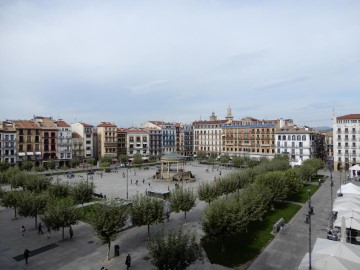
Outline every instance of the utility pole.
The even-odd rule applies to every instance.
[[[330,217],[330,227],[333,228],[333,222],[332,217],[333,219],[333,213],[332,215],[333,211],[333,184],[334,186],[333,182],[332,169],[330,169],[330,191],[331,202]]]
[[[128,169],[129,169],[127,165],[126,169],[127,167],[127,188],[126,199],[128,199]]]
[[[309,232],[309,270],[313,269],[312,268],[311,263],[311,216],[313,213],[311,205],[311,194],[309,189],[308,191],[308,205],[309,209],[308,210]]]

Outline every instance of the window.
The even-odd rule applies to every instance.
[[[295,135],[292,135],[292,140],[296,141],[295,140]]]
[[[302,135],[302,140],[305,141],[306,141],[306,136],[304,135]]]

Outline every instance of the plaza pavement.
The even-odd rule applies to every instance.
[[[105,260],[107,252],[107,246],[101,245],[98,239],[94,234],[89,224],[80,222],[73,227],[74,237],[69,239],[68,227],[65,231],[65,241],[61,243],[61,230],[51,232],[51,239],[47,239],[46,227],[43,235],[38,235],[33,218],[19,217],[14,221],[14,209],[0,208],[0,269],[50,269],[70,270],[75,269],[99,269],[103,266],[108,269],[126,269],[125,258],[129,252],[132,257],[132,270],[155,269],[150,262],[150,257],[146,247],[147,231],[146,226],[132,228],[120,233],[116,240],[112,242],[110,256],[114,256],[114,244],[120,245],[120,257],[112,257],[110,261]],[[184,213],[171,213],[170,222],[150,226],[151,235],[164,230],[181,228],[186,232],[193,232],[200,238],[202,234],[199,223],[203,210],[207,204],[200,201],[187,215],[187,223],[184,225]],[[119,197],[125,199],[127,191],[126,184],[127,168],[121,168],[116,172],[99,174],[95,174],[92,181],[96,187],[96,192],[107,196],[107,199]],[[143,193],[150,188],[165,190],[176,188],[174,184],[160,180],[151,179],[155,172],[155,167],[148,170],[132,169],[128,171],[128,186],[129,198],[139,193]],[[207,166],[194,164],[186,166],[186,170],[190,169],[195,176],[196,182],[183,183],[185,187],[197,187],[202,181],[213,181],[215,177],[219,177],[219,171],[210,169],[206,172]],[[25,248],[33,251],[45,247],[54,243],[56,247],[30,257],[27,266],[24,260],[16,261],[14,257],[22,255]],[[204,252],[204,262],[199,261],[188,269],[227,269],[221,266],[211,265]],[[75,178],[69,179],[64,176],[58,178],[59,182],[87,180],[86,174],[75,174]],[[230,169],[221,169],[222,177],[233,170]],[[21,233],[22,224],[27,228],[24,238]],[[55,175],[53,181],[57,180]],[[137,179],[139,184],[135,185]]]
[[[73,227],[74,233],[73,239],[69,239],[68,228],[65,232],[66,240],[61,242],[61,232],[52,232],[51,239],[47,239],[45,227],[43,235],[38,235],[34,225],[34,219],[21,217],[16,220],[12,220],[14,216],[13,209],[0,208],[0,269],[59,269],[63,270],[74,269],[99,269],[103,266],[108,269],[125,269],[125,257],[130,252],[132,256],[132,270],[155,269],[151,264],[150,257],[146,248],[147,230],[146,226],[132,228],[120,233],[116,240],[112,242],[110,256],[114,256],[114,244],[120,245],[120,257],[114,257],[109,261],[105,260],[107,247],[101,244],[92,231],[90,225],[81,222]],[[302,208],[253,262],[248,269],[252,270],[275,269],[296,269],[308,249],[308,225],[304,223],[307,204],[304,204]],[[312,198],[315,215],[312,216],[312,246],[317,237],[326,238],[326,229],[329,223],[330,205],[330,182],[329,177]],[[184,213],[171,213],[170,222],[151,226],[150,230],[152,235],[163,230],[174,228],[181,228],[186,232],[193,232],[200,238],[203,233],[199,225],[199,221],[206,203],[200,201],[195,208],[190,211],[187,216],[188,223],[184,224]],[[108,199],[117,197],[126,198],[126,168],[120,168],[117,173],[104,173],[102,177],[96,173],[93,180],[96,186],[96,192],[106,195]],[[148,170],[131,169],[128,173],[129,184],[128,186],[129,198],[139,193],[144,193],[149,187],[163,190],[174,189],[174,183],[170,183],[152,179],[155,168]],[[190,169],[196,177],[196,182],[183,184],[187,187],[197,187],[201,181],[213,181],[215,177],[219,177],[219,171],[210,169],[206,172],[207,165],[187,165],[185,169]],[[29,258],[29,265],[25,264],[24,260],[18,261],[12,258],[22,254],[25,248],[31,251],[44,247],[50,244],[54,244],[58,246]],[[229,268],[210,264],[205,254],[204,262],[199,261],[188,269],[213,269],[220,270]],[[78,181],[86,178],[86,174],[76,174],[76,178],[68,179],[64,176],[59,177],[59,181]],[[334,172],[334,198],[339,185],[339,175]],[[21,236],[21,225],[25,225],[27,229],[25,236]],[[222,177],[233,170],[222,169]],[[138,180],[139,184],[135,186],[135,180]],[[125,171],[125,178],[121,175]],[[144,178],[146,183],[141,183]]]

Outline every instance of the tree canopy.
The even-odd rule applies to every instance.
[[[170,199],[171,209],[178,213],[178,212],[183,211],[184,211],[185,219],[185,223],[186,221],[186,213],[192,209],[196,204],[196,197],[192,188],[178,188],[173,190],[170,194]]]

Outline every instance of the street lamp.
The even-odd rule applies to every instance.
[[[330,185],[331,197],[330,195],[331,199],[331,203],[330,216],[330,226],[332,229],[333,225],[332,220],[333,214],[332,216],[333,206],[333,191],[332,189],[334,184],[333,183],[332,169],[330,169]]]
[[[311,205],[311,199],[310,190],[308,190],[308,216],[309,232],[309,270],[311,270],[312,269],[311,264],[311,216],[313,213],[313,211]]]
[[[129,169],[127,165],[126,169],[127,167],[127,188],[126,199],[128,199],[128,171]]]

